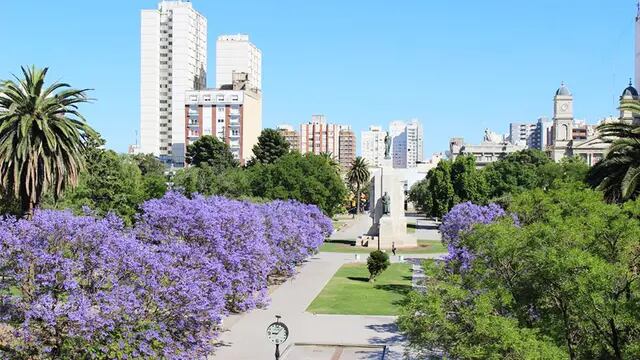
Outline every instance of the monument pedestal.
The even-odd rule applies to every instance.
[[[372,171],[373,177],[370,198],[376,200],[372,205],[371,214],[376,230],[376,234],[379,238],[381,248],[387,249],[391,249],[393,242],[397,248],[406,247],[417,247],[417,242],[415,237],[407,234],[407,220],[405,216],[404,207],[405,198],[404,189],[404,183],[398,173],[392,166],[392,159],[384,159],[383,166]],[[388,214],[384,214],[384,209],[383,198],[386,193],[389,198]]]

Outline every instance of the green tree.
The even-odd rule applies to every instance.
[[[421,352],[440,349],[447,357],[463,359],[637,359],[640,355],[640,283],[640,223],[638,219],[640,206],[634,200],[623,207],[604,203],[600,192],[587,189],[585,184],[574,182],[562,184],[556,182],[552,188],[527,190],[514,195],[507,211],[518,215],[520,225],[516,226],[509,216],[493,224],[475,226],[472,231],[461,236],[459,245],[475,256],[467,269],[439,263],[426,266],[425,293],[412,295],[399,320],[400,327],[406,333],[413,348]]]
[[[390,263],[388,254],[380,250],[372,251],[367,259],[367,267],[370,274],[369,281],[372,281],[389,267]]]
[[[361,190],[362,186],[368,182],[370,177],[368,166],[366,160],[359,156],[358,155],[352,163],[347,173],[347,181],[353,186],[355,186],[356,208],[356,214],[360,214],[360,204]]]
[[[611,123],[598,126],[599,137],[604,142],[610,144],[607,154],[604,158],[591,168],[588,174],[588,182],[594,187],[604,192],[606,199],[611,202],[620,202],[636,198],[640,192],[640,126],[621,123]]]
[[[455,193],[451,179],[451,161],[440,161],[436,167],[427,174],[429,185],[428,190],[432,197],[432,207],[430,213],[431,216],[440,217],[444,216],[451,208],[454,204],[454,197]]]
[[[268,129],[263,129],[258,139],[258,143],[253,146],[253,153],[255,157],[255,161],[265,164],[270,164],[289,152],[290,143],[276,130],[267,128]]]
[[[84,165],[83,153],[85,149],[86,139],[96,134],[78,110],[78,105],[87,102],[86,89],[79,90],[71,88],[68,84],[56,82],[45,88],[45,78],[49,68],[39,69],[33,66],[29,68],[22,68],[23,78],[5,81],[0,85],[0,178],[4,192],[20,202],[21,214],[28,219],[32,217],[33,209],[39,205],[45,193],[50,191],[55,198],[60,197],[65,189],[76,185]]]
[[[409,192],[409,200],[414,204],[418,211],[430,215],[433,207],[433,200],[432,195],[430,191],[430,187],[429,183],[430,177],[428,176],[422,180],[415,183],[411,188]]]
[[[186,162],[195,166],[201,166],[202,164],[206,164],[212,167],[218,172],[223,171],[229,168],[237,167],[239,164],[237,160],[235,160],[227,144],[219,140],[213,136],[206,135],[201,137],[191,144],[187,145]]]
[[[155,175],[164,176],[166,167],[157,157],[152,154],[136,154],[131,156],[133,160],[134,160],[141,171],[143,176],[150,175]]]
[[[453,162],[451,169],[451,179],[455,197],[454,203],[458,203],[462,202],[471,201],[477,204],[482,204],[486,203],[488,190],[486,181],[482,173],[477,170],[474,156],[469,155],[465,156],[458,156]]]
[[[509,154],[504,158],[488,165],[483,170],[488,186],[488,192],[489,198],[497,198],[507,194],[514,194],[524,190],[536,188],[544,181],[540,180],[538,169],[552,162],[542,151],[533,149],[528,149]]]
[[[122,217],[128,225],[132,223],[139,206],[142,202],[153,196],[162,196],[166,189],[166,185],[157,183],[146,183],[136,162],[126,155],[120,155],[111,150],[95,147],[87,151],[87,169],[81,174],[78,186],[64,195],[59,201],[49,205],[58,208],[70,208],[80,213],[86,205],[100,216],[112,212]]]
[[[303,155],[297,152],[292,152],[285,155],[272,164],[257,164],[245,170],[248,176],[251,190],[254,197],[269,199],[292,199],[309,204],[315,204],[327,214],[331,216],[341,210],[347,191],[344,183],[340,176],[325,158],[321,155],[307,154]]]

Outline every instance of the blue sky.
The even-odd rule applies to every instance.
[[[593,123],[605,116],[616,113],[617,98],[633,73],[634,0],[535,0],[385,1],[381,0],[265,1],[254,0],[236,1],[193,0],[194,7],[208,18],[209,46],[209,84],[214,85],[215,38],[220,34],[246,33],[263,52],[263,126],[273,127],[280,123],[298,124],[309,120],[312,114],[325,114],[329,121],[353,126],[358,135],[371,124],[387,125],[391,120],[417,118],[424,122],[425,154],[446,150],[449,137],[462,136],[473,143],[480,140],[486,127],[505,134],[509,122],[534,121],[540,115],[552,116],[552,94],[563,80],[574,93],[576,117]],[[139,126],[139,9],[156,7],[157,1],[112,0],[108,2],[71,0],[47,1],[3,1],[0,13],[0,79],[6,79],[24,63],[50,67],[51,78],[71,83],[75,87],[93,88],[94,103],[82,108],[89,121],[106,138],[108,147],[123,152],[135,139],[135,131]]]

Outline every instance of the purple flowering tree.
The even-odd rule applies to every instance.
[[[470,202],[466,202],[455,205],[442,219],[442,223],[440,230],[442,235],[443,241],[448,247],[449,254],[446,260],[449,264],[454,263],[459,264],[462,269],[467,269],[473,259],[473,255],[465,247],[460,245],[460,238],[464,233],[468,232],[477,224],[488,224],[505,215],[505,211],[498,205],[494,203],[484,206],[474,204]]]
[[[267,304],[267,276],[273,269],[275,262],[270,246],[265,237],[265,226],[259,209],[251,203],[228,199],[221,197],[207,197],[196,195],[189,199],[176,192],[170,192],[162,198],[148,201],[141,206],[142,212],[136,226],[136,232],[144,242],[166,244],[186,244],[201,252],[220,265],[223,271],[209,274],[212,279],[224,279],[229,285],[226,293],[227,309],[231,311],[242,311]]]
[[[183,243],[196,247],[214,261],[219,261],[225,273],[211,275],[225,279],[230,283],[227,295],[227,309],[231,311],[242,311],[267,304],[268,275],[291,276],[296,265],[315,252],[332,230],[332,223],[315,205],[307,205],[292,201],[274,201],[263,205],[217,197],[204,197],[196,194],[191,199],[172,191],[160,199],[148,201],[141,206],[142,210],[135,229],[140,238],[147,242],[168,244]]]
[[[135,228],[124,228],[122,220],[112,214],[101,220],[91,216],[77,216],[61,211],[37,211],[33,220],[0,219],[0,358],[94,358],[187,359],[202,358],[212,352],[212,343],[221,320],[230,311],[240,311],[267,304],[268,275],[292,276],[296,265],[315,252],[332,230],[332,223],[317,207],[292,201],[277,201],[261,205],[218,197],[194,196],[192,200],[176,193],[168,193],[163,198],[145,202]]]
[[[70,212],[37,211],[32,221],[7,219],[0,220],[0,313],[4,343],[0,345],[0,357],[17,358],[144,358],[193,359],[211,352],[211,341],[224,312],[224,282],[211,281],[207,273],[221,271],[218,265],[189,246],[149,245],[141,242],[123,228],[121,220],[113,216],[98,220],[87,216],[73,216]]]
[[[270,244],[275,261],[273,275],[284,276],[293,276],[294,268],[309,256],[315,253],[326,237],[332,233],[333,227],[331,220],[323,214],[317,206],[303,204],[293,200],[285,201],[277,200],[266,204],[261,205],[261,211],[265,221],[266,237]]]

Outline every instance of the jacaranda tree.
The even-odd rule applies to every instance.
[[[86,89],[73,89],[68,84],[55,82],[45,88],[45,79],[48,69],[40,69],[33,66],[29,68],[22,68],[23,78],[5,81],[0,86],[0,178],[2,190],[20,201],[22,215],[30,219],[34,209],[40,202],[44,194],[49,191],[57,198],[61,195],[66,187],[76,185],[81,171],[84,167],[83,153],[87,139],[95,134],[77,108],[79,104],[87,102]]]
[[[75,216],[69,211],[36,210],[33,220],[7,218],[0,220],[0,359],[202,359],[214,351],[214,340],[221,321],[230,311],[241,311],[267,304],[267,287],[270,275],[291,276],[296,265],[315,252],[324,239],[332,230],[331,221],[316,206],[287,201],[260,204],[196,195],[190,199],[172,191],[160,199],[150,200],[141,205],[142,213],[133,228],[127,228],[122,220],[112,213],[100,219],[91,215]]]

